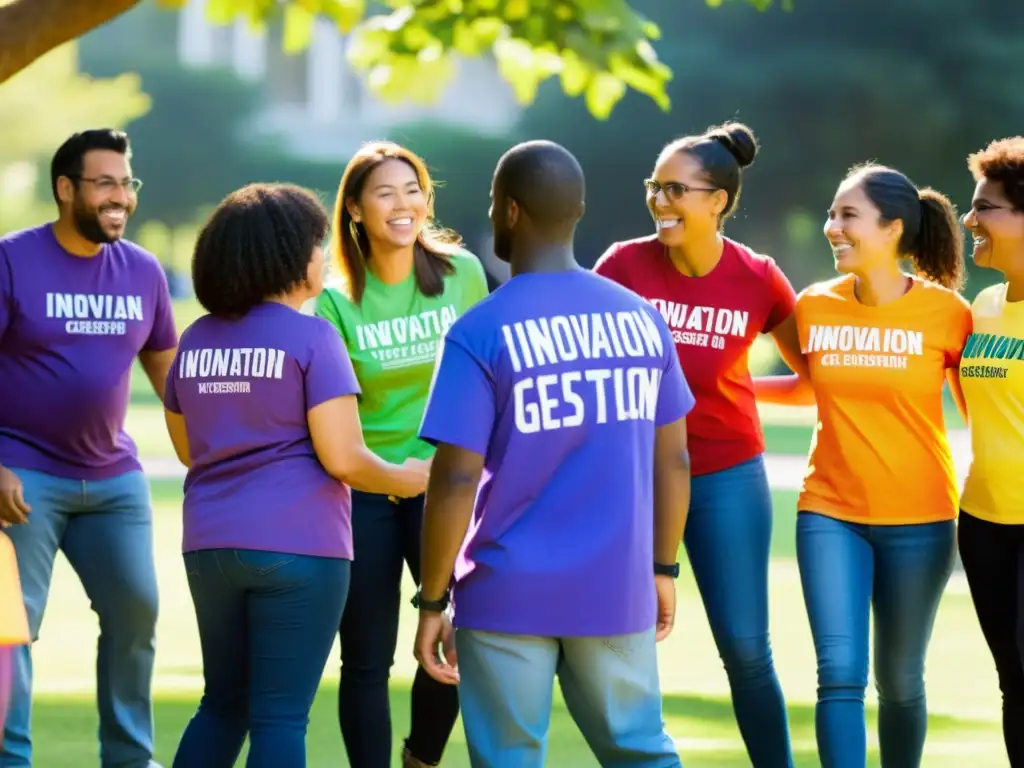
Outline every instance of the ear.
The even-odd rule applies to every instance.
[[[66,176],[62,176],[57,179],[57,194],[61,203],[69,204],[74,200],[76,191],[74,182]]]
[[[506,223],[509,228],[514,228],[517,224],[520,218],[521,210],[517,202],[513,199],[509,198],[506,205]]]
[[[346,201],[346,208],[350,216],[356,223],[360,223],[362,219],[362,214],[360,208],[353,198]]]
[[[711,193],[710,194],[712,210],[716,216],[721,216],[725,210],[728,202],[728,196],[725,190],[719,189]]]
[[[904,223],[902,219],[895,219],[887,225],[889,238],[894,245],[898,245],[903,236],[904,230]]]

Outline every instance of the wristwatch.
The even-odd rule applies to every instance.
[[[670,565],[654,562],[654,571],[655,575],[664,576],[669,576],[674,579],[678,578],[680,571],[680,567],[678,562]]]
[[[422,597],[421,589],[417,589],[410,603],[416,608],[422,611],[441,613],[447,610],[450,603],[450,596],[447,590],[439,600],[427,600]]]

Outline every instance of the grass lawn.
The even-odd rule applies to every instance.
[[[929,702],[932,714],[927,765],[932,768],[1003,764],[995,675],[962,581],[952,581],[940,611],[929,660]],[[35,714],[36,764],[48,768],[75,768],[94,763],[96,723],[92,694],[96,622],[74,574],[63,559],[59,559],[41,638],[35,648],[37,694]],[[666,718],[688,768],[747,765],[728,700],[728,689],[694,585],[687,575],[680,579],[680,605],[676,633],[660,646]],[[157,556],[161,595],[156,682],[157,757],[169,766],[178,739],[197,702],[202,670],[194,617],[180,558],[180,485],[174,481],[154,482]],[[776,514],[771,588],[773,648],[790,709],[799,766],[817,766],[813,734],[814,656],[793,555],[795,494],[779,491],[774,498]],[[335,647],[311,719],[308,742],[310,768],[346,765],[335,718],[337,651]],[[415,611],[406,604],[394,673],[393,700],[396,741],[406,733],[408,712],[408,683],[416,666],[411,654]],[[549,766],[596,766],[559,701],[552,722]],[[445,766],[468,766],[461,728],[457,726]],[[868,695],[873,717],[874,696]]]

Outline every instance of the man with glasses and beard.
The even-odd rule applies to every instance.
[[[158,599],[154,562],[149,488],[132,441],[124,431],[133,361],[138,358],[159,399],[178,344],[166,278],[155,256],[121,237],[136,206],[140,182],[131,175],[129,137],[114,130],[91,130],[73,135],[55,152],[51,168],[52,189],[59,211],[57,221],[0,237],[0,524],[14,545],[31,636],[37,638],[47,599],[56,552],[61,549],[78,575],[100,622],[96,669],[101,764],[106,768],[153,768],[153,730],[151,687]],[[32,670],[29,646],[17,651],[12,700],[0,750],[0,766],[22,768],[32,765],[30,729]]]

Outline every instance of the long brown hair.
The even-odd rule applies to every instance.
[[[345,287],[346,292],[354,303],[360,304],[366,285],[366,262],[370,254],[370,246],[365,227],[354,221],[348,209],[348,202],[359,202],[366,181],[375,169],[389,160],[399,160],[410,166],[416,174],[420,186],[427,199],[427,220],[414,245],[414,272],[418,288],[426,296],[438,296],[444,291],[444,277],[454,272],[449,256],[461,246],[461,238],[454,231],[440,227],[434,220],[434,185],[425,162],[410,150],[393,142],[377,141],[363,145],[350,160],[341,179],[333,213],[333,230],[330,243],[332,265]]]

